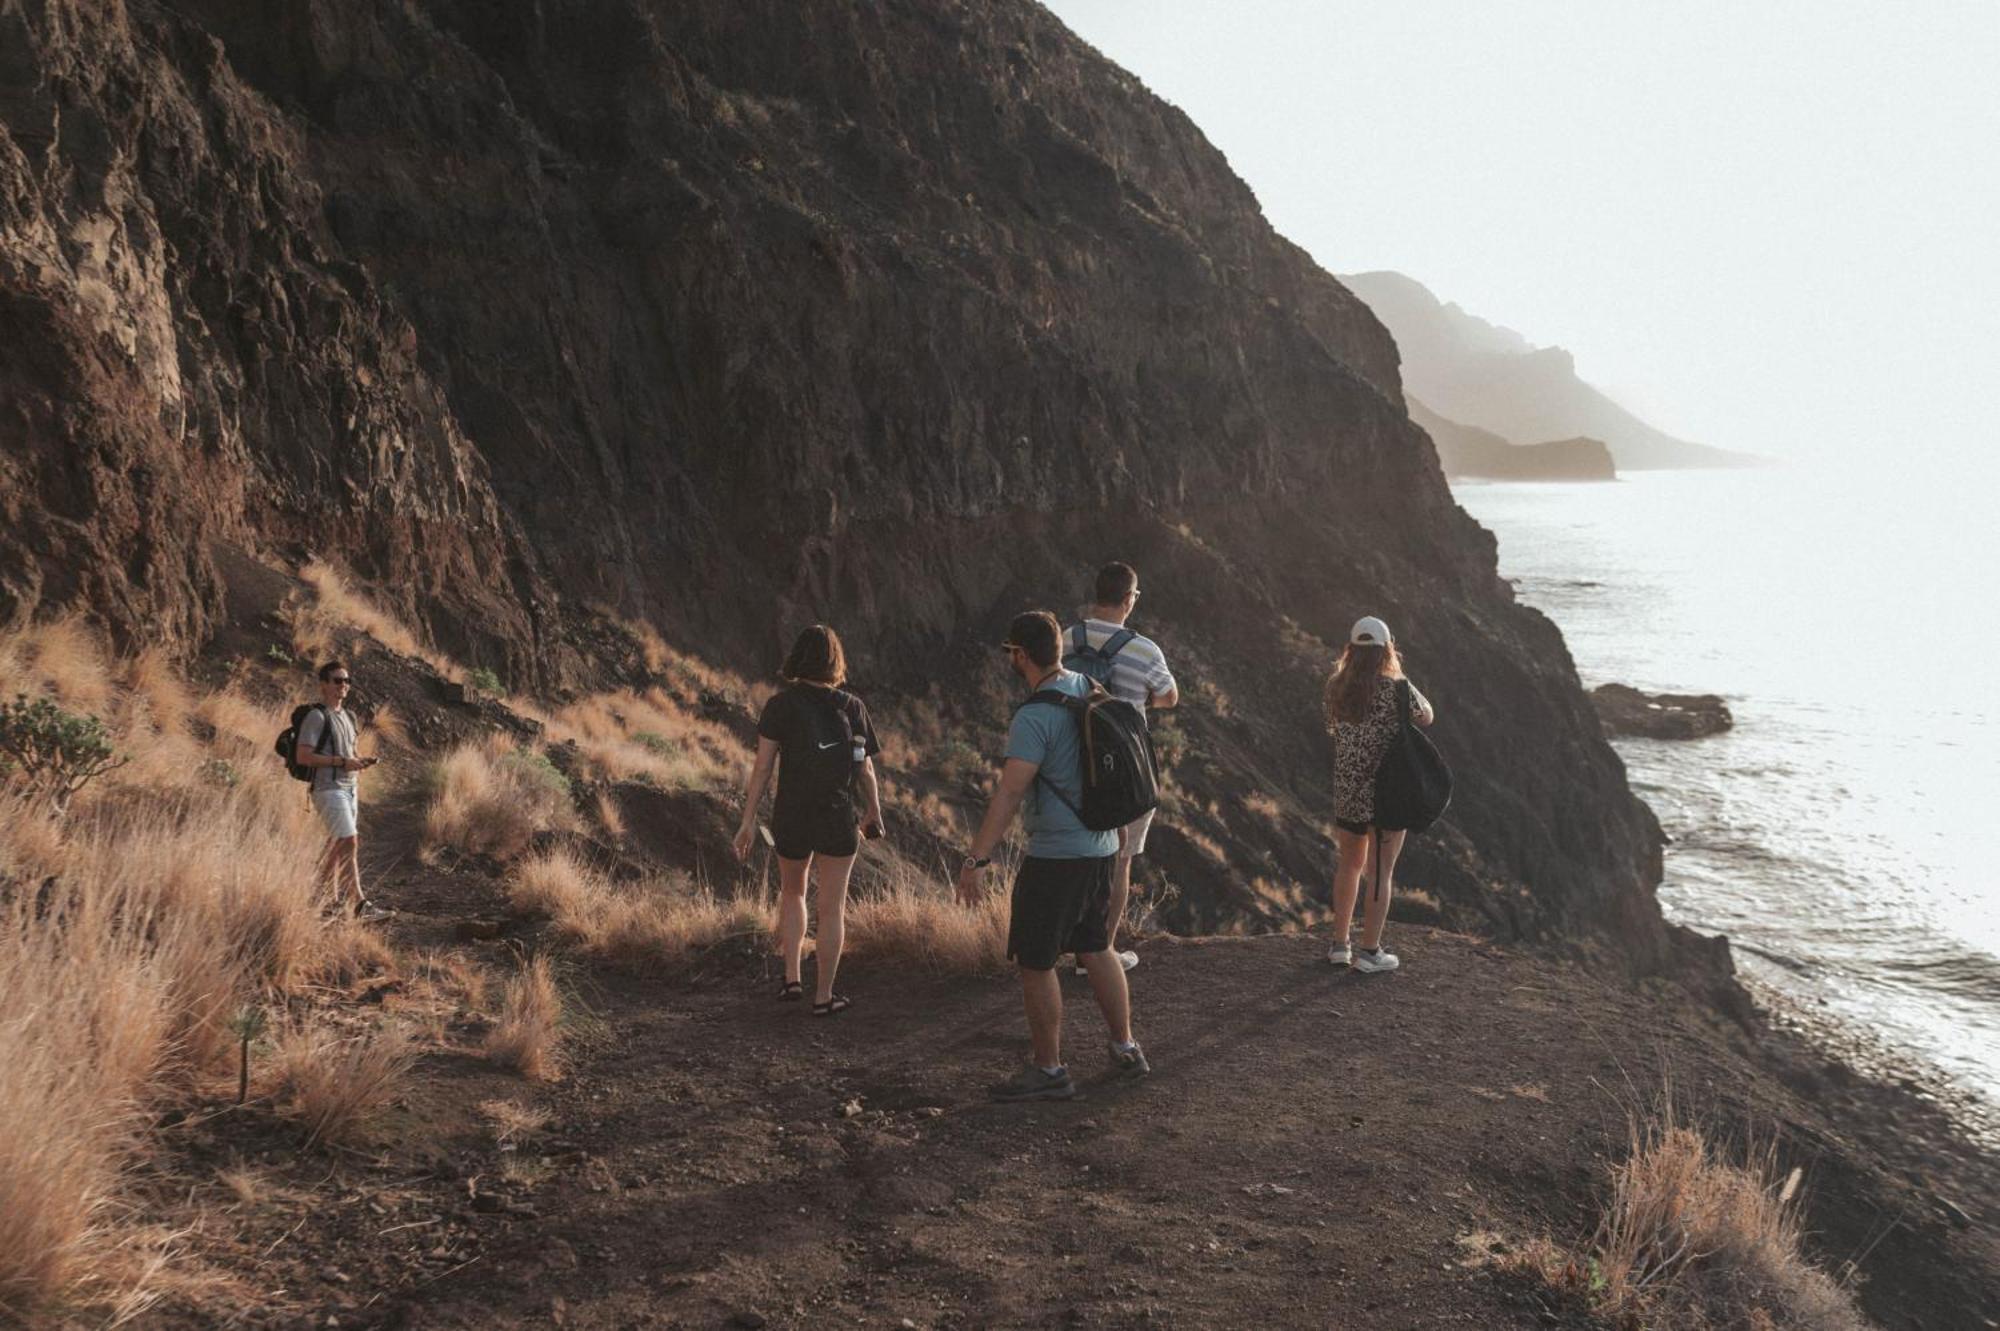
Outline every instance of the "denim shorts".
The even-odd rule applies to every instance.
[[[311,792],[311,800],[314,808],[327,828],[330,836],[337,840],[352,838],[358,835],[358,794],[355,789],[335,787],[328,789],[317,789]]]

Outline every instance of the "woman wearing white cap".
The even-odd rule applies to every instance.
[[[1400,723],[1397,685],[1403,678],[1402,664],[1387,624],[1369,615],[1354,623],[1347,646],[1325,686],[1325,712],[1335,751],[1335,810],[1337,857],[1334,898],[1334,942],[1328,961],[1369,973],[1396,970],[1399,959],[1381,948],[1396,861],[1407,833],[1374,826],[1374,778]],[[1363,869],[1369,869],[1372,889],[1363,921],[1361,947],[1355,951],[1349,940]],[[1434,721],[1434,709],[1413,685],[1409,687],[1411,718],[1426,727]]]

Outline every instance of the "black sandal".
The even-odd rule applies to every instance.
[[[779,992],[776,996],[779,1001],[799,1001],[803,999],[802,981],[793,980],[782,982]]]
[[[836,993],[826,1002],[814,1002],[812,1009],[812,1015],[821,1017],[830,1016],[846,1010],[852,1006],[851,1000],[845,996]]]

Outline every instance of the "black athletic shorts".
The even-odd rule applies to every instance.
[[[1026,858],[1013,883],[1007,957],[1026,970],[1049,970],[1063,953],[1086,954],[1105,950],[1109,946],[1108,907],[1115,857],[1064,859]]]
[[[858,848],[858,830],[852,808],[834,808],[802,813],[788,811],[772,820],[772,833],[777,855],[785,859],[802,860],[814,854],[836,858],[854,855]]]
[[[1372,824],[1341,819],[1335,819],[1336,826],[1343,830],[1353,833],[1365,835],[1371,831]]]

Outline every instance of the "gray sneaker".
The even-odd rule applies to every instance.
[[[1074,1097],[1075,1089],[1066,1067],[1051,1075],[1030,1062],[1010,1079],[989,1087],[989,1094],[993,1099],[1006,1102],[1041,1100],[1068,1099]]]
[[[369,923],[379,922],[391,918],[392,912],[370,901],[361,904],[357,910],[355,918],[360,922]]]
[[[1121,1050],[1115,1042],[1109,1042],[1108,1047],[1114,1067],[1120,1076],[1133,1078],[1147,1076],[1151,1070],[1142,1048],[1135,1042],[1129,1050]]]

